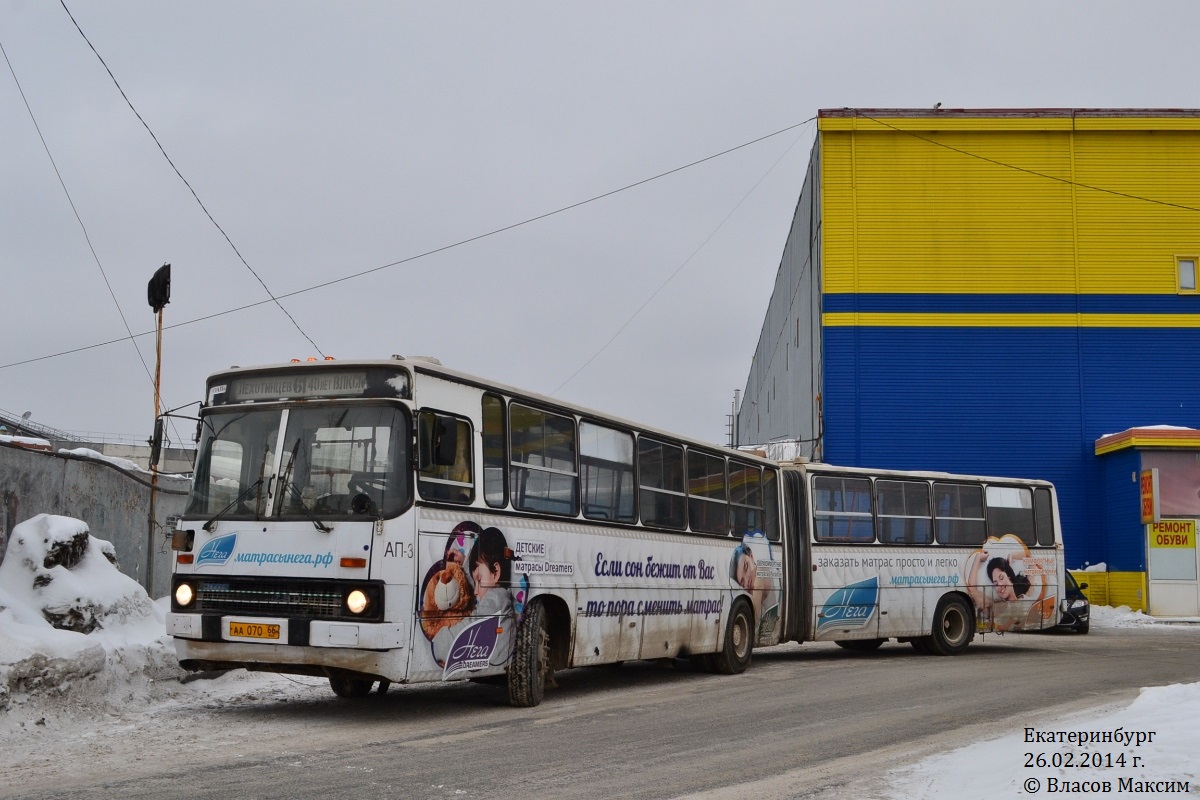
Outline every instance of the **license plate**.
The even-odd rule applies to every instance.
[[[229,637],[269,640],[278,640],[280,636],[280,624],[252,623],[229,621]]]

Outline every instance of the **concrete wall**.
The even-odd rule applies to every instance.
[[[67,441],[51,440],[51,447],[56,451],[63,449],[71,451],[81,448],[90,449],[107,456],[131,460],[143,469],[149,470],[151,448],[147,445],[107,442],[93,442],[78,440]],[[193,448],[169,448],[163,447],[158,468],[160,473],[175,474],[190,474],[193,470],[196,452]]]
[[[91,534],[114,545],[121,571],[138,581],[155,599],[169,593],[171,562],[170,533],[165,522],[168,516],[182,514],[190,484],[190,480],[160,476],[155,504],[155,526],[151,534],[149,515],[151,491],[148,475],[127,473],[106,463],[74,456],[30,451],[19,447],[0,444],[0,561],[4,558],[9,537],[16,525],[42,512],[77,518],[88,524]]]

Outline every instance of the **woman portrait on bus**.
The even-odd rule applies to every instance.
[[[756,641],[763,635],[773,631],[778,619],[778,597],[774,582],[769,576],[760,574],[759,560],[754,551],[754,544],[764,544],[768,549],[766,560],[770,561],[769,544],[761,534],[746,534],[743,538],[743,542],[735,548],[730,564],[730,577],[749,593],[754,617],[757,622],[757,630]]]
[[[1042,592],[1042,581],[1039,576],[1032,576],[1013,567],[1013,561],[1029,553],[1022,543],[1011,555],[999,555],[1013,546],[1005,547],[1001,541],[990,537],[983,547],[968,558],[965,571],[965,586],[975,606],[981,622],[990,620],[998,632],[1026,626],[1027,619],[1037,627],[1033,617],[1039,608],[1027,608],[1030,602],[1040,599]]]

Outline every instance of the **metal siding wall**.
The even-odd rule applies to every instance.
[[[1197,425],[1200,374],[1178,356],[1199,349],[1200,296],[1177,297],[1174,255],[1195,254],[1200,246],[1195,208],[1200,206],[1200,118],[1140,119],[1086,116],[1039,119],[887,119],[909,134],[863,118],[821,120],[826,461],[864,466],[925,468],[1049,478],[1058,486],[1069,562],[1108,562],[1111,569],[1138,570],[1144,558],[1124,519],[1099,500],[1108,490],[1093,452],[1096,437],[1141,424]],[[967,152],[1015,166],[1019,171],[970,156]],[[1112,192],[1141,195],[1161,202],[1131,199]],[[900,323],[880,312],[900,312]]]
[[[1176,291],[1175,255],[1196,254],[1200,249],[1197,215],[1193,209],[1200,205],[1200,139],[1195,131],[1112,131],[1080,132],[1076,134],[1076,181],[1162,202],[1153,203],[1081,188],[1077,193],[1081,293],[1116,294],[1160,293],[1173,296]],[[1194,305],[1192,312],[1200,311],[1200,296]],[[1171,203],[1191,207],[1187,209],[1164,205]]]
[[[1102,541],[1103,552],[1090,559],[1091,563],[1106,563],[1109,572],[1145,572],[1144,530],[1140,520],[1140,485],[1135,478],[1141,467],[1140,453],[1131,449],[1106,454],[1099,459],[1102,465],[1100,480],[1103,488],[1103,496],[1096,513],[1101,517],[1105,534]],[[1074,562],[1068,562],[1069,566],[1083,566]]]
[[[1068,132],[1001,132],[921,133],[922,139],[902,132],[886,131],[867,134],[821,134],[824,152],[825,293],[1074,293],[1075,285],[1070,186],[969,156],[961,151],[1055,175],[1070,176],[1070,141]]]
[[[821,367],[819,265],[815,262],[820,251],[814,224],[819,215],[815,188],[819,182],[818,149],[814,149],[786,243],[738,414],[738,444],[760,444],[783,438],[816,439],[819,424],[813,399],[819,391],[819,376]]]
[[[1075,349],[1075,330],[1057,329],[904,328],[831,328],[826,330],[827,425],[826,458],[831,463],[884,468],[941,470],[954,472],[1049,479],[1057,486],[1067,553],[1090,554],[1086,509],[1095,502],[1084,477],[1091,447],[1081,442],[1078,362]]]

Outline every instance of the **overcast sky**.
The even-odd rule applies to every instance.
[[[1198,2],[565,3],[65,2],[171,159],[254,272],[279,296],[446,247],[592,198],[804,122],[826,107],[1196,107]],[[219,369],[303,358],[320,352],[342,358],[432,354],[444,364],[681,433],[723,443],[734,389],[744,385],[814,139],[811,122],[699,165],[521,227],[282,300],[301,330],[271,303],[166,330],[163,357],[163,403],[174,407],[201,398],[205,376]],[[149,435],[153,416],[154,336],[136,338],[150,375],[129,339],[59,357],[52,355],[128,336],[117,303],[135,335],[154,330],[145,284],[162,262],[173,264],[173,290],[165,325],[180,325],[269,298],[166,160],[58,1],[0,0],[0,204],[0,408],[60,429]]]

